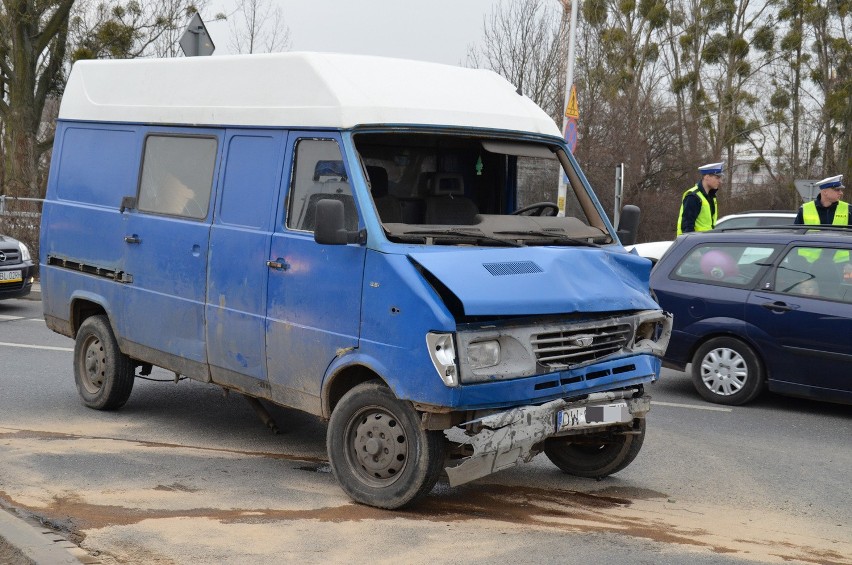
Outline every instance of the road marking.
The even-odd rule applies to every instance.
[[[27,348],[48,350],[57,351],[63,351],[72,352],[75,350],[72,348],[63,347],[47,346],[33,345],[12,343],[6,342],[0,342],[0,346]]]
[[[675,407],[696,409],[703,410],[725,412],[732,412],[732,408],[725,408],[712,406],[708,406],[689,404],[674,403],[657,401],[652,401],[652,405],[657,405]]]
[[[22,320],[39,322],[44,323],[44,318],[26,318],[18,316],[0,315],[0,321],[15,321]]]

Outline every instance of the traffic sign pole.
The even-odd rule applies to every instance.
[[[577,120],[579,115],[573,76],[574,72],[575,44],[579,0],[571,0],[571,12],[569,32],[569,39],[566,76],[566,106],[562,127],[563,134],[567,143],[569,132],[569,123],[573,120],[573,143],[569,145],[572,154],[576,145]],[[564,171],[559,174],[557,203],[559,207],[559,216],[564,216],[566,211],[567,183],[568,179]],[[573,116],[568,115],[572,110],[572,100],[573,102]]]

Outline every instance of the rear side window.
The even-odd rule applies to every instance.
[[[675,278],[705,283],[745,287],[750,287],[758,277],[770,265],[772,255],[776,252],[777,248],[773,246],[753,246],[725,243],[727,244],[708,244],[697,247],[683,259],[674,272]]]
[[[776,292],[852,303],[852,264],[849,250],[813,247],[794,247],[786,255],[777,268],[774,279],[774,288]]]
[[[358,226],[358,217],[350,185],[346,174],[341,152],[335,140],[309,139],[298,140],[295,148],[294,167],[288,201],[287,227],[294,230],[313,231],[316,223],[316,202],[325,199],[333,199],[343,202],[345,223],[348,230],[356,230]]]
[[[198,219],[206,218],[210,200],[217,147],[216,138],[149,135],[146,139],[139,192],[138,208],[142,211]]]

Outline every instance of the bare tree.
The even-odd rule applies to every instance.
[[[179,38],[184,31],[188,18],[207,5],[207,0],[157,0],[141,3],[133,0],[123,3],[118,0],[77,0],[72,15],[70,28],[71,62],[81,59],[104,58],[171,57],[180,55]]]
[[[769,171],[770,181],[750,181],[746,195],[761,194],[765,207],[791,207],[796,201],[790,182],[801,175],[852,174],[852,12],[848,0],[581,0],[575,79],[580,105],[580,139],[575,152],[606,208],[610,203],[614,165],[626,163],[625,199],[643,205],[645,212],[640,237],[670,237],[682,190],[695,181],[695,167],[717,156],[733,166],[742,148],[754,149],[757,155],[743,172]],[[484,43],[469,50],[468,64],[494,69],[518,86],[561,123],[569,0],[518,0],[501,2],[484,23]],[[736,212],[739,206],[753,206],[753,199],[731,197],[725,200],[725,212]]]
[[[272,3],[268,0],[241,0],[236,11],[226,18],[230,21],[230,46],[235,52],[248,54],[255,53],[268,53],[285,51],[290,48],[290,34],[289,29],[284,22],[284,17],[280,6]]]
[[[843,173],[852,177],[852,7],[848,0],[814,0],[806,13],[806,19],[815,34],[812,48],[814,55],[810,77],[820,93],[823,143],[822,152],[823,169],[825,174]]]
[[[468,52],[467,65],[490,69],[505,77],[546,111],[560,124],[564,100],[564,78],[564,67],[562,41],[562,32],[560,28],[561,12],[544,0],[502,0],[495,12],[485,18],[483,23],[484,37],[482,45],[471,47]]]

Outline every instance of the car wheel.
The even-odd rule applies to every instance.
[[[419,414],[410,403],[396,398],[390,389],[380,382],[372,381],[357,386],[344,395],[333,411],[328,425],[327,446],[330,464],[335,476],[343,489],[356,502],[387,509],[400,508],[413,502],[430,491],[437,481],[443,466],[447,440],[442,432],[421,429]]]
[[[545,440],[544,452],[550,461],[566,474],[590,478],[600,478],[617,472],[625,468],[635,459],[643,445],[646,427],[645,418],[635,420],[634,428],[628,433],[619,433],[609,432],[602,434],[556,437]]]
[[[711,402],[729,405],[740,405],[751,401],[763,390],[764,378],[762,366],[753,349],[739,339],[728,337],[718,337],[708,341],[698,348],[692,360],[692,377],[695,388],[702,397]]]
[[[128,357],[120,351],[107,317],[102,315],[88,317],[77,332],[74,351],[74,372],[77,389],[85,405],[93,409],[110,410],[119,408],[125,404],[131,393],[134,381],[134,366]]]

